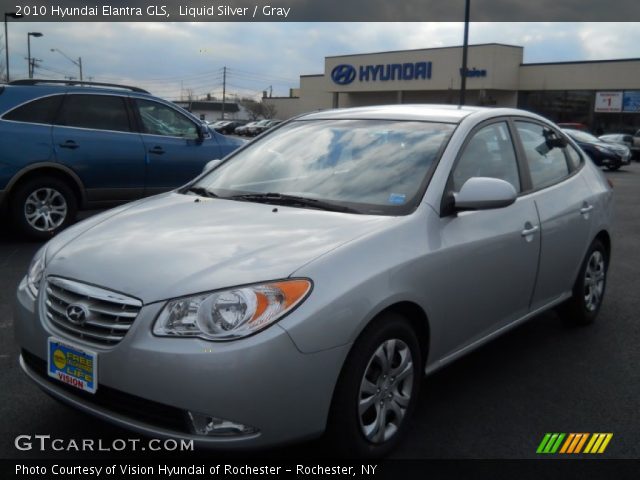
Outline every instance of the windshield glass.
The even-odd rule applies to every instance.
[[[247,193],[293,195],[351,207],[360,213],[381,214],[404,214],[414,209],[426,187],[427,176],[456,126],[449,124],[407,121],[363,120],[336,120],[304,121],[292,122],[250,145],[197,182],[195,186],[202,187],[224,198]]]

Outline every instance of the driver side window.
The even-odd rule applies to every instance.
[[[458,193],[462,186],[471,177],[488,177],[504,180],[512,184],[518,193],[521,189],[518,168],[513,144],[506,121],[486,126],[473,133],[471,138],[466,145],[462,154],[453,170],[451,178],[453,191]]]
[[[197,138],[198,134],[196,125],[186,117],[171,108],[159,103],[151,101],[136,99],[142,125],[143,133],[165,136],[192,138]]]

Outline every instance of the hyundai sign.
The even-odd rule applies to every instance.
[[[334,67],[331,73],[331,77],[333,82],[339,85],[349,85],[357,79],[360,82],[382,82],[400,80],[415,80],[422,79],[426,80],[431,78],[432,70],[432,62],[421,62],[397,64],[390,64],[364,65],[357,68],[349,64],[341,64]]]

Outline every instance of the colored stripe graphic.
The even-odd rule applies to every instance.
[[[568,434],[562,433],[546,433],[543,438],[538,447],[535,453],[542,454],[578,454],[582,453],[589,454],[603,454],[613,437],[613,433],[596,433],[592,434],[586,433],[572,433]]]

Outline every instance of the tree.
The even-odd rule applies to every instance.
[[[276,107],[272,104],[265,103],[263,99],[263,101],[261,104],[262,108],[262,115],[267,119],[272,119],[276,117],[277,111]]]
[[[241,98],[238,102],[247,112],[252,120],[257,120],[262,114],[262,109],[260,103],[250,98]]]

